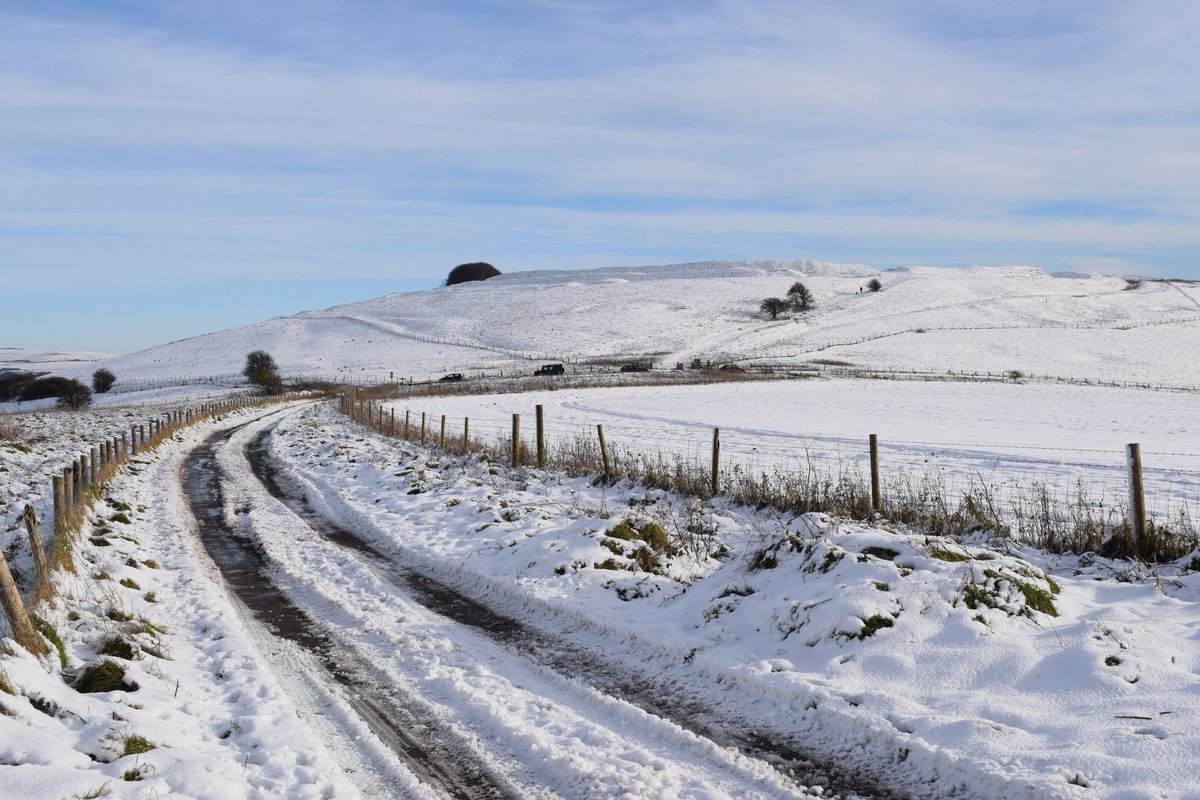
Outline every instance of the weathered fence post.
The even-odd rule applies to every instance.
[[[73,481],[72,471],[70,467],[63,468],[62,476],[65,514],[64,520],[69,524],[74,512],[74,504]]]
[[[441,417],[441,426],[439,442],[439,447],[443,449],[445,448],[446,426],[446,415],[442,414]]]
[[[394,438],[396,434],[396,424],[395,411],[394,407],[390,409],[390,416],[389,435]]]
[[[536,420],[537,462],[538,468],[545,468],[546,457],[544,423],[544,407],[541,403],[536,406]]]
[[[403,435],[406,441],[410,440],[410,411],[406,409],[404,422]]]
[[[420,444],[424,446],[426,439],[426,431],[427,413],[422,411],[421,418]]]
[[[611,472],[609,456],[608,452],[602,424],[597,424],[597,430],[602,461],[603,475],[606,483],[611,480]]]
[[[0,601],[14,638],[20,645],[30,652],[39,655],[46,653],[44,644],[34,629],[21,599],[3,551],[0,551]]]
[[[1146,539],[1147,525],[1140,443],[1129,443],[1127,449],[1129,476],[1130,507],[1134,540],[1133,544],[1135,553],[1140,555]]]
[[[512,465],[516,467],[520,466],[520,414],[513,414],[512,423]]]
[[[719,472],[720,450],[720,443],[719,428],[714,428],[713,433],[712,456],[711,479],[711,495],[716,496],[719,492]]]
[[[871,500],[872,510],[877,513],[881,512],[882,499],[881,496],[880,473],[878,453],[878,443],[876,434],[869,434],[869,441],[870,467],[871,490]]]
[[[469,448],[469,417],[464,417],[464,422],[463,443],[464,451],[467,451]]]
[[[91,457],[90,462],[90,476],[89,485],[96,485],[98,481],[99,471],[100,468],[98,463],[99,459],[99,448],[94,446],[90,448]]]
[[[33,556],[36,588],[36,597],[47,597],[49,593],[50,582],[48,565],[36,515],[32,506],[26,503],[23,512],[24,522],[30,542],[31,551]]]

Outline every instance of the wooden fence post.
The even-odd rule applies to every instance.
[[[90,449],[91,456],[90,461],[90,476],[89,485],[96,485],[98,480],[99,466],[98,462],[99,458],[98,448],[93,446]]]
[[[65,522],[69,523],[74,513],[74,493],[72,469],[69,467],[65,467],[62,473],[62,480],[64,488],[64,508],[66,512]]]
[[[48,597],[50,584],[48,565],[36,515],[32,506],[26,503],[23,510],[23,516],[25,525],[30,542],[31,551],[33,556],[36,588],[36,597]]]
[[[421,418],[420,444],[424,446],[426,439],[426,427],[427,413],[422,411]]]
[[[713,432],[712,455],[711,480],[711,495],[716,496],[719,492],[719,473],[720,451],[720,443],[719,428],[714,428]]]
[[[403,435],[406,441],[410,439],[410,411],[406,410],[404,422]]]
[[[443,449],[445,448],[446,428],[446,415],[442,414],[441,417],[441,426],[439,442],[439,448]]]
[[[395,411],[394,407],[390,409],[390,416],[389,435],[394,438],[396,434],[396,430]]]
[[[882,500],[881,496],[880,473],[878,453],[878,443],[876,434],[869,434],[869,441],[870,467],[871,490],[871,498],[872,510],[877,513],[881,513]]]
[[[45,646],[33,627],[21,598],[4,554],[0,550],[0,601],[14,638],[20,645],[30,652],[40,656],[46,652]]]
[[[512,465],[516,467],[520,466],[520,414],[513,414],[512,423]]]
[[[604,480],[607,484],[611,479],[611,472],[609,456],[607,448],[602,424],[597,424],[597,430],[601,454]]]
[[[1129,475],[1130,509],[1134,540],[1133,545],[1136,554],[1140,555],[1146,542],[1147,525],[1140,443],[1129,443],[1127,449]]]
[[[469,448],[469,417],[464,417],[464,422],[463,443],[464,451],[467,451]]]
[[[546,459],[545,437],[544,426],[544,407],[541,403],[536,406],[536,424],[537,456],[537,464],[539,468],[544,468]]]

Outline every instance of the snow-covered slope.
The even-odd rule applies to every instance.
[[[865,266],[801,261],[749,261],[563,271],[514,272],[486,281],[380,297],[191,338],[105,361],[122,378],[141,380],[180,376],[237,374],[249,350],[267,349],[287,373],[333,376],[347,371],[377,377],[434,377],[446,371],[527,368],[521,361],[653,356],[660,366],[697,358],[791,364],[827,357],[879,368],[1022,372],[1084,378],[1189,385],[1196,379],[1182,354],[1200,347],[1200,288],[1187,283],[1147,282],[1132,290],[1123,278],[1075,273],[1052,275],[1033,267],[910,268],[880,272]],[[814,311],[768,320],[758,310],[764,297],[783,296],[795,281],[802,281],[817,298]],[[877,276],[883,290],[871,293],[865,284]]]

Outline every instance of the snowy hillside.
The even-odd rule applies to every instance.
[[[1133,288],[1122,278],[1071,273],[1052,275],[1034,267],[940,269],[917,267],[880,272],[865,266],[799,261],[757,261],[510,273],[488,281],[385,296],[363,302],[310,311],[167,344],[104,362],[121,377],[138,380],[185,376],[237,374],[249,349],[267,349],[287,373],[335,377],[341,370],[370,376],[424,379],[448,372],[527,368],[528,361],[650,357],[661,367],[692,359],[787,364],[830,358],[876,368],[1003,372],[1009,370],[1068,377],[1192,385],[1195,370],[1169,353],[1195,352],[1200,343],[1200,285],[1150,281]],[[758,309],[763,298],[782,295],[798,280],[816,295],[814,310],[769,321]],[[866,283],[877,276],[884,288],[870,292]]]

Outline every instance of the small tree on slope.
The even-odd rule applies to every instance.
[[[790,306],[789,302],[779,298],[772,297],[763,300],[760,306],[760,310],[769,315],[772,320],[776,319],[780,313],[787,311]]]
[[[248,354],[243,374],[250,382],[260,387],[265,394],[272,395],[282,393],[282,379],[279,373],[278,368],[272,357],[266,351],[257,350]]]
[[[815,306],[815,300],[812,294],[804,284],[796,281],[788,291],[788,299],[792,309],[795,311],[806,311]]]

